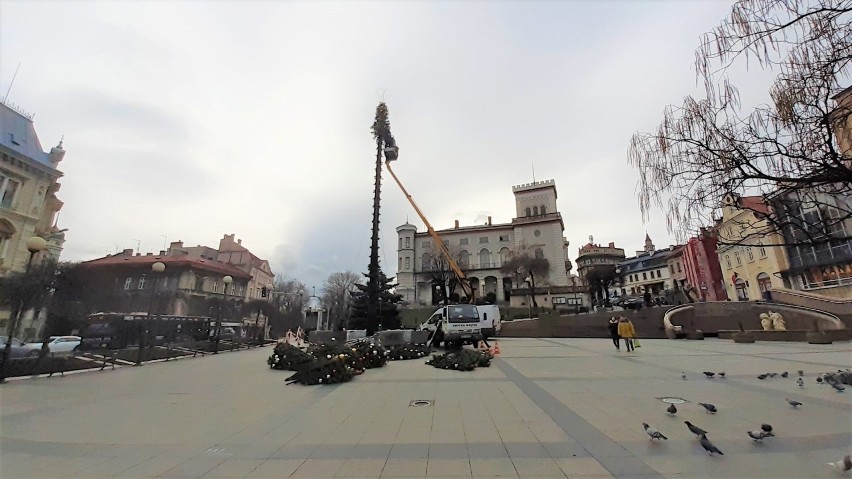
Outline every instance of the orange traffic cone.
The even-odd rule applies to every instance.
[[[492,349],[490,353],[494,356],[499,356],[500,354],[499,344],[496,341],[495,344]]]
[[[485,341],[479,340],[481,341],[478,341],[477,349],[481,351],[487,351],[488,349],[486,345]]]

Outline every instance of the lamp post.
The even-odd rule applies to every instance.
[[[529,319],[532,319],[531,310],[532,304],[532,300],[533,296],[535,293],[532,289],[531,281],[531,277],[527,275],[524,279],[524,280],[527,284],[528,288],[530,292],[530,299],[528,302],[528,315]]]
[[[5,381],[11,350],[13,339],[17,330],[20,317],[27,305],[27,297],[31,295],[26,290],[29,286],[29,274],[35,255],[46,248],[46,243],[45,239],[37,236],[34,236],[27,239],[25,244],[30,254],[27,263],[23,280],[24,288],[22,288],[20,300],[17,306],[10,316],[6,343],[2,355],[2,368],[0,368],[0,383],[4,383]]]
[[[142,360],[143,351],[146,345],[146,340],[149,332],[150,324],[150,318],[152,313],[158,276],[152,275],[152,281],[151,292],[149,296],[148,311],[145,320],[140,323],[140,333],[138,353],[136,362],[133,366],[137,366],[141,364]],[[151,271],[158,274],[163,272],[166,268],[164,263],[158,261],[152,264]]]
[[[223,289],[223,298],[218,313],[214,335],[214,354],[218,354],[221,330],[222,316],[223,308],[227,298],[227,292],[228,286],[232,283],[233,279],[229,274],[223,277],[224,288]]]

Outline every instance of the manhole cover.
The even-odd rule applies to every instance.
[[[412,407],[424,407],[431,406],[435,403],[434,402],[433,400],[412,400],[409,405]]]
[[[682,404],[686,402],[684,399],[671,397],[664,397],[666,398],[661,398],[662,401],[666,403],[673,404]]]

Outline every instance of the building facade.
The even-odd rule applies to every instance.
[[[64,175],[57,169],[65,154],[61,141],[47,153],[43,150],[33,123],[32,117],[0,101],[0,276],[24,272],[30,259],[30,254],[26,246],[27,240],[36,235],[46,240],[46,249],[33,256],[34,263],[50,259],[58,262],[64,245],[66,231],[57,228],[57,214],[64,204],[56,197],[60,187],[59,179]],[[26,325],[18,332],[26,338],[35,337],[43,326],[46,313],[36,314],[32,310],[22,313],[21,324]],[[8,309],[0,308],[0,326],[5,327],[12,313]]]
[[[245,302],[245,292],[252,278],[249,274],[231,264],[187,255],[174,255],[134,254],[133,250],[127,249],[120,253],[81,263],[91,287],[98,289],[95,312],[149,312],[170,315],[216,315],[216,305],[208,301],[212,298],[223,299],[239,304]],[[165,264],[165,270],[161,273],[152,271],[152,265],[158,262]],[[225,276],[231,276],[232,282],[226,289]]]
[[[723,197],[722,217],[715,228],[717,239],[717,254],[725,282],[726,294],[729,299],[743,301],[764,299],[766,291],[773,287],[783,287],[783,282],[780,272],[788,269],[788,263],[783,244],[783,238],[764,217],[771,214],[771,210],[761,197],[755,196],[744,197],[731,193]]]
[[[31,118],[0,101],[0,171],[0,276],[25,270],[30,255],[25,244],[27,239],[33,236],[40,236],[46,240],[47,248],[36,260],[48,257],[58,260],[64,244],[64,230],[59,230],[56,225],[56,217],[63,204],[56,195],[61,185],[57,182],[63,173],[56,168],[66,155],[61,142],[49,152],[43,151]]]
[[[619,286],[618,275],[615,271],[619,263],[625,259],[624,249],[617,248],[612,241],[606,246],[592,243],[590,237],[590,242],[579,248],[576,262],[578,276],[581,283],[586,289],[591,300],[596,297],[598,303],[604,300],[600,295],[606,295],[610,298],[622,295]],[[590,280],[600,280],[600,284],[590,284]],[[600,285],[601,291],[594,291]]]
[[[686,280],[682,287],[693,300],[702,301],[724,301],[728,299],[724,279],[718,257],[716,236],[703,229],[699,236],[691,238],[683,247],[683,266]]]
[[[785,284],[791,289],[808,291],[829,296],[844,298],[852,297],[852,240],[847,239],[852,235],[852,219],[848,212],[852,211],[852,198],[846,195],[829,195],[821,192],[800,190],[794,192],[782,193],[773,198],[773,210],[782,227],[781,232],[788,261],[788,267],[780,272]]]
[[[566,304],[570,302],[568,272],[571,267],[567,252],[568,242],[564,237],[564,224],[556,204],[557,192],[554,180],[546,180],[512,187],[516,205],[516,216],[509,223],[493,224],[490,217],[485,225],[460,226],[456,220],[454,228],[436,231],[470,281],[477,298],[484,298],[493,293],[497,302],[520,306],[528,301],[529,291],[522,278],[515,274],[501,272],[501,268],[509,260],[511,252],[517,248],[524,247],[531,249],[535,255],[548,260],[549,272],[545,278],[537,278],[535,295],[539,306],[549,307],[553,304]],[[397,227],[398,243],[397,293],[402,295],[405,303],[423,305],[436,304],[440,297],[436,290],[436,276],[443,274],[439,252],[428,232],[418,232],[416,226],[407,223]],[[457,287],[456,295],[462,291]]]
[[[671,250],[666,262],[669,269],[669,273],[673,288],[676,289],[683,290],[687,289],[687,277],[684,262],[685,262],[684,253],[687,245],[679,245],[671,248]]]
[[[636,252],[636,256],[624,260],[618,264],[618,273],[622,279],[624,293],[631,296],[643,296],[647,291],[653,295],[658,295],[669,289],[673,288],[667,261],[672,249],[668,248],[657,250],[647,233],[646,236],[644,250]]]
[[[181,256],[185,255],[192,258],[199,258],[211,261],[217,261],[230,264],[250,275],[251,279],[244,290],[240,294],[245,300],[263,299],[272,300],[270,294],[263,296],[263,291],[274,283],[274,275],[267,260],[260,259],[249,251],[242,243],[242,239],[236,239],[234,234],[225,234],[219,243],[218,249],[200,245],[192,247],[185,247],[182,241],[172,242],[167,252],[161,253],[171,256]]]

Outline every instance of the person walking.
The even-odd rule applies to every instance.
[[[610,318],[608,325],[611,337],[614,344],[617,350],[620,351],[620,338],[618,330],[619,330],[619,322],[614,316]]]
[[[619,337],[624,338],[628,353],[634,351],[634,345],[633,341],[636,336],[635,329],[633,324],[626,316],[621,316],[619,320],[617,329]]]

